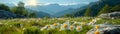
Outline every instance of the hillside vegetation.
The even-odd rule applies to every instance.
[[[86,6],[82,6],[86,8],[84,9],[81,7],[78,12],[72,14],[66,15],[69,17],[74,16],[75,17],[84,16],[95,17],[101,14],[106,13],[116,12],[120,12],[119,8],[120,10],[120,0],[100,0],[96,2],[92,2],[88,5]],[[81,9],[82,9],[82,10],[81,11]]]

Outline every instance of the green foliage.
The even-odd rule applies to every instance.
[[[44,17],[45,19],[50,18],[49,16],[46,16]]]
[[[74,17],[74,14],[66,14],[62,17]]]
[[[8,6],[4,4],[0,4],[0,11],[1,9],[4,10],[9,11],[10,10]]]
[[[110,10],[115,11],[120,11],[120,5],[117,5],[115,6]]]
[[[12,8],[11,11],[16,14],[26,16],[28,16],[28,11],[24,8],[24,4],[21,2],[19,2],[17,7]]]
[[[28,28],[24,30],[24,34],[41,34],[38,32],[40,32],[39,28],[38,28],[34,26],[29,28]]]
[[[87,8],[85,12],[84,16],[90,16],[91,14],[91,10],[92,12],[91,8]]]
[[[0,34],[13,34],[18,33],[15,28],[15,27],[3,26],[1,26],[0,29]]]
[[[26,16],[28,12],[27,13],[27,9],[26,11],[24,7],[15,7],[11,9],[12,12],[19,15],[23,15]]]
[[[18,5],[18,6],[12,8],[11,11],[16,14],[19,15],[21,15],[27,17],[35,17],[36,16],[35,12],[29,13],[31,12],[27,12],[29,11],[25,9],[24,4],[23,2],[19,2]]]
[[[109,5],[105,5],[100,11],[98,14],[99,15],[103,13],[108,13],[112,11],[110,11],[111,7]]]
[[[18,4],[18,7],[24,7],[24,3],[20,1]]]
[[[62,17],[69,17],[71,15],[67,14]]]
[[[35,14],[37,13],[33,12],[29,14],[29,17],[35,17],[37,15]]]
[[[59,28],[56,29],[44,30],[44,31],[40,31],[41,28],[44,27],[45,25],[47,25],[47,24],[52,24],[56,22],[59,22],[61,24],[67,21],[66,20],[70,20],[70,24],[73,24],[73,21],[76,21],[76,22],[86,22],[86,23],[89,23],[89,21],[91,21],[91,19],[93,19],[93,17],[90,18],[89,17],[78,17],[78,18],[63,18],[63,20],[61,20],[57,18],[54,18],[54,20],[50,18],[47,19],[39,19],[39,18],[25,18],[25,19],[6,19],[6,20],[0,20],[0,23],[3,23],[3,25],[1,26],[1,24],[0,24],[0,34],[86,34],[86,32],[88,32],[90,29],[94,28],[94,26],[92,27],[92,26],[82,26],[82,30],[80,32],[77,32],[76,30],[73,30],[74,31],[66,30],[66,31],[59,31]],[[105,22],[108,22],[108,24],[110,24],[110,25],[120,25],[119,21],[120,22],[120,19],[104,19],[104,18],[102,18],[96,22],[95,24],[104,24]],[[20,24],[23,24],[23,27],[20,28]],[[9,26],[12,25],[12,26]],[[108,20],[106,21],[106,20]],[[37,23],[35,24],[35,23]],[[36,25],[37,24],[37,25]]]

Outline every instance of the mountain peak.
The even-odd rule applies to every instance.
[[[46,5],[49,6],[61,6],[58,4],[48,4],[50,5]]]

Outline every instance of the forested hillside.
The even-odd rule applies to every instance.
[[[119,11],[120,13],[120,0],[100,0],[96,2],[91,2],[90,4],[85,7],[85,9],[79,8],[81,9],[83,9],[78,11],[78,12],[72,14],[75,16],[75,17],[82,16],[91,16],[92,17],[97,16],[103,13],[108,13],[116,11]],[[67,16],[71,16],[71,14],[69,15]]]

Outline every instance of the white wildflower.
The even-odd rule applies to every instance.
[[[82,26],[77,26],[76,28],[76,32],[77,30],[78,32],[82,30]]]

